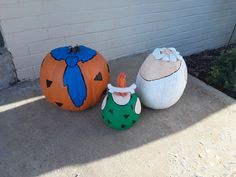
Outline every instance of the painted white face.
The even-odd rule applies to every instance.
[[[131,96],[130,92],[129,94],[128,92],[126,96],[122,96],[115,93],[113,93],[112,96],[115,103],[119,105],[126,105],[130,100]]]
[[[137,85],[133,84],[131,86],[123,88],[119,87],[115,87],[110,84],[108,84],[108,91],[113,94],[112,95],[114,102],[119,105],[125,105],[130,101],[131,95],[131,94],[135,93],[135,90],[136,86]],[[124,96],[122,96],[116,93],[128,93]]]

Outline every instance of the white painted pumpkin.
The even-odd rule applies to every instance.
[[[186,64],[182,56],[177,52],[175,48],[158,48],[153,51],[153,53],[149,55],[142,65],[137,76],[136,82],[137,88],[137,93],[140,97],[141,101],[145,106],[155,109],[162,109],[167,108],[171,106],[177,102],[183,93],[186,86],[187,80],[187,69]]]

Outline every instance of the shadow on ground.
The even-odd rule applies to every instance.
[[[61,110],[54,106],[48,103],[44,98],[31,103],[24,104],[18,107],[0,112],[0,172],[4,177],[13,176],[31,177],[46,173],[69,165],[82,164],[91,162],[124,152],[138,147],[185,129],[198,122],[215,112],[216,112],[230,105],[223,102],[198,86],[190,79],[186,89],[182,97],[177,104],[168,109],[159,111],[143,108],[141,120],[132,128],[126,131],[117,131],[106,127],[100,115],[100,104],[88,110],[81,112],[70,112]],[[39,87],[38,81],[27,82],[0,92],[1,100],[0,107],[14,102],[41,95]],[[129,83],[134,82],[139,67],[146,56],[145,54],[132,57],[130,60],[122,59],[111,62],[110,68],[112,72],[112,81],[114,81],[121,67],[127,73]]]

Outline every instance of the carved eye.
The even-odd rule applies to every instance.
[[[100,71],[95,77],[94,80],[98,81],[102,81],[102,75]]]
[[[51,86],[51,85],[53,81],[49,80],[46,80],[47,89],[48,88]]]

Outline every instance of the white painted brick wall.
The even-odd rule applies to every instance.
[[[155,47],[170,46],[176,47],[183,55],[186,55],[204,50],[221,46],[226,43],[232,30],[233,26],[236,22],[236,0],[142,0],[101,0],[97,1],[91,0],[0,0],[0,26],[8,49],[12,52],[19,79],[33,79],[39,77],[39,70],[41,62],[46,53],[56,47],[67,45],[85,44],[99,51],[109,60],[128,55],[154,49]]]

